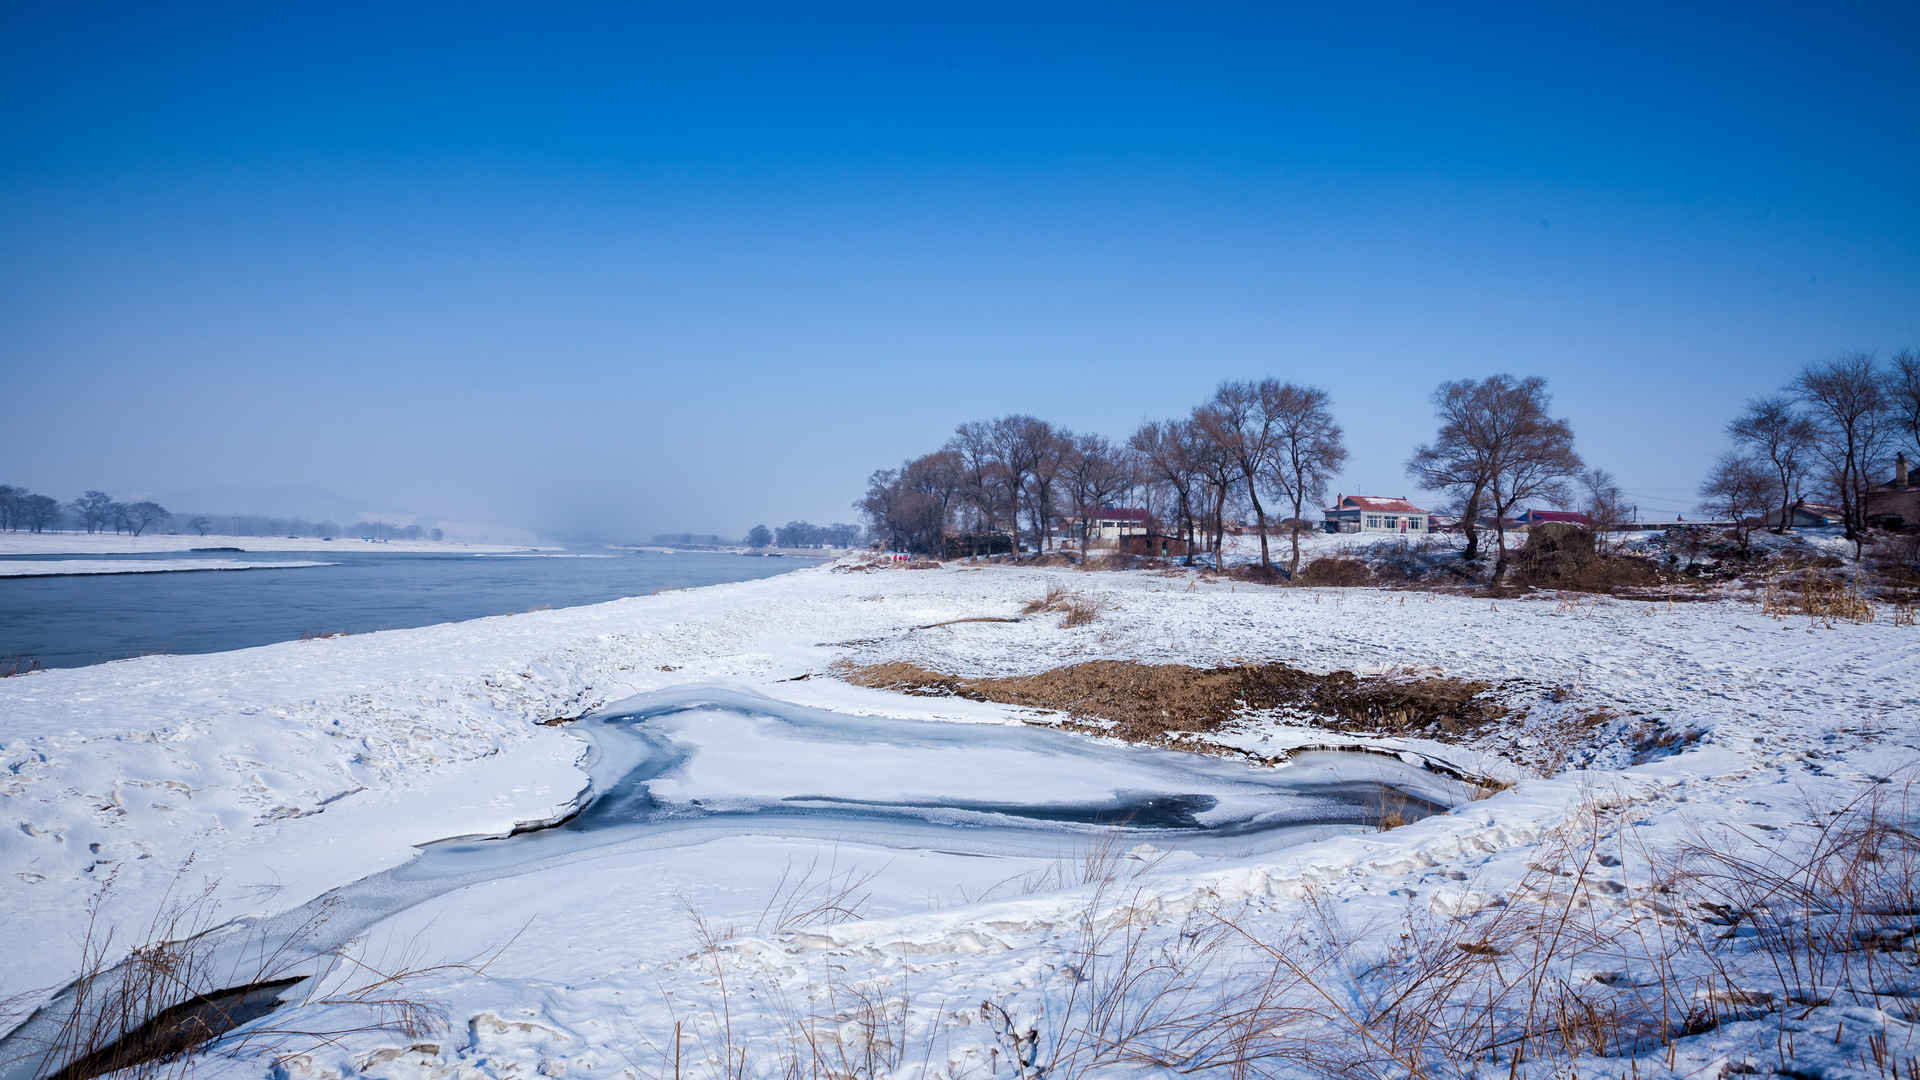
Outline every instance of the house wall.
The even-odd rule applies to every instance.
[[[1865,501],[1865,516],[1869,524],[1884,522],[1891,523],[1895,518],[1905,527],[1920,526],[1920,489],[1901,489],[1889,487],[1869,492]]]
[[[1338,533],[1399,535],[1401,531],[1400,523],[1403,519],[1408,522],[1407,535],[1424,534],[1428,531],[1427,515],[1369,511],[1357,511],[1345,511],[1326,515],[1329,531]]]

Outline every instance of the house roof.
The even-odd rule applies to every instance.
[[[1149,515],[1145,509],[1131,508],[1102,508],[1097,516],[1101,520],[1127,521],[1134,522],[1147,522]]]
[[[1338,498],[1335,506],[1327,510],[1328,513],[1357,510],[1380,512],[1391,512],[1421,514],[1431,513],[1412,504],[1404,497],[1343,496]]]
[[[1530,510],[1521,515],[1520,520],[1528,522],[1560,522],[1578,524],[1588,524],[1590,519],[1584,513],[1562,511],[1540,510]]]

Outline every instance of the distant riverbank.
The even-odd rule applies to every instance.
[[[324,564],[283,551],[176,553],[161,561],[140,555],[105,554],[82,560],[42,556],[0,556],[0,660],[51,668],[81,666],[154,653],[185,654],[227,651],[291,640],[421,626],[542,609],[570,607],[683,588],[767,577],[812,564],[814,560],[746,558],[716,553],[653,554],[626,552],[407,551],[395,545],[335,541]],[[300,568],[297,573],[181,573],[242,567],[257,570]]]
[[[212,548],[250,552],[268,551],[329,552],[345,549],[396,552],[470,554],[484,552],[559,550],[518,545],[469,543],[421,539],[377,541],[341,537],[330,540],[314,537],[240,536],[147,533],[139,536],[107,532],[8,532],[0,533],[0,555],[79,555],[173,553]]]

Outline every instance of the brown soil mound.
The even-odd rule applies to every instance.
[[[1509,579],[1513,584],[1543,588],[1608,593],[1621,588],[1647,587],[1661,581],[1659,569],[1647,560],[1626,556],[1608,556],[1597,552],[1594,534],[1589,530],[1568,524],[1549,523],[1535,526],[1528,530],[1525,545],[1511,557],[1512,571]]]
[[[1321,676],[1282,664],[1252,664],[1206,669],[1180,665],[1152,665],[1126,661],[1095,661],[1066,666],[1031,676],[968,679],[946,675],[904,662],[842,667],[840,675],[856,685],[928,695],[946,695],[1064,712],[1079,718],[1112,721],[1111,734],[1134,741],[1156,740],[1170,732],[1214,730],[1243,710],[1298,708],[1327,718],[1333,727],[1379,733],[1410,733],[1435,727],[1449,733],[1476,727],[1505,716],[1505,709],[1480,697],[1490,684],[1438,677],[1403,679],[1381,676],[1360,677],[1343,670]]]
[[[1316,560],[1305,567],[1300,574],[1301,583],[1314,586],[1354,587],[1369,585],[1374,577],[1368,564],[1360,559],[1343,557],[1327,557]]]

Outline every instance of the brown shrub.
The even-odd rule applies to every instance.
[[[1244,710],[1296,708],[1328,718],[1343,729],[1380,733],[1397,733],[1434,728],[1455,733],[1504,717],[1506,709],[1481,697],[1490,684],[1440,677],[1406,678],[1356,675],[1343,670],[1321,676],[1277,662],[1205,669],[1175,664],[1153,665],[1127,661],[1090,661],[1028,676],[970,679],[942,674],[905,662],[840,667],[841,676],[855,685],[1053,710],[1077,717],[1112,722],[1111,734],[1136,741],[1155,740],[1170,732],[1214,730]]]
[[[1303,584],[1315,586],[1337,586],[1341,587],[1364,586],[1372,583],[1373,575],[1367,563],[1357,558],[1345,557],[1329,557],[1316,560],[1301,570],[1300,579]]]
[[[1065,605],[1065,617],[1062,622],[1062,628],[1072,628],[1092,623],[1098,617],[1100,605],[1083,597],[1076,597]]]
[[[1028,602],[1021,609],[1021,615],[1033,615],[1050,611],[1062,612],[1065,616],[1061,624],[1062,628],[1072,628],[1094,622],[1102,609],[1102,603],[1070,590],[1058,583],[1049,584],[1047,592],[1041,597]]]
[[[1621,588],[1641,587],[1660,583],[1659,569],[1644,559],[1618,555],[1603,555],[1596,550],[1594,534],[1590,530],[1569,524],[1549,523],[1534,526],[1528,530],[1525,545],[1512,556],[1510,581],[1516,585],[1590,592],[1609,593]]]
[[[1227,576],[1236,581],[1243,581],[1258,584],[1278,585],[1287,583],[1288,579],[1286,573],[1278,567],[1263,567],[1257,564],[1231,566],[1227,571]]]

